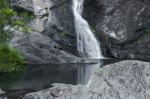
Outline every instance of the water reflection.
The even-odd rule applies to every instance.
[[[102,64],[103,63],[99,62],[95,64],[83,64],[82,66],[78,66],[78,72],[77,70],[78,74],[78,84],[83,84],[81,85],[87,84],[92,74],[98,70],[102,65]]]
[[[18,91],[20,92],[23,90],[27,90],[25,91],[32,90],[42,90],[51,87],[52,82],[53,83],[57,83],[74,84],[87,84],[92,74],[95,72],[104,65],[116,62],[117,61],[111,60],[100,60],[102,61],[90,62],[86,63],[68,64],[54,64],[36,65],[32,65],[28,66],[27,70],[22,73],[13,76],[7,75],[0,75],[0,88],[5,89],[3,90],[16,91],[14,92]]]

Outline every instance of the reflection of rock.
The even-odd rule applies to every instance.
[[[51,88],[43,91],[27,94],[23,99],[69,99],[150,99],[150,63],[143,62],[139,61],[124,61],[117,63],[108,65],[100,69],[98,72],[94,73],[88,84],[89,85],[84,86],[76,85],[77,86],[62,84],[54,84],[54,87]]]
[[[99,69],[101,66],[101,64],[99,63],[95,64],[82,64],[82,66],[78,66],[78,84],[82,84],[83,85],[87,84],[92,74],[98,70],[99,70]]]
[[[5,94],[5,90],[4,92],[1,88],[0,91],[0,95],[1,95]]]

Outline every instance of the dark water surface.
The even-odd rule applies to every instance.
[[[11,74],[2,75],[1,73],[0,78],[0,88],[1,88],[7,92],[5,95],[0,97],[0,99],[5,99],[4,97],[7,96],[7,98],[6,99],[21,99],[25,93],[46,89],[50,87],[52,83],[56,83],[75,84],[84,84],[88,83],[90,77],[92,73],[93,73],[100,68],[105,65],[113,63],[120,61],[121,60],[115,59],[107,59],[103,60],[90,60],[79,63],[72,63],[54,64],[43,64],[39,65],[35,64],[29,65],[25,71],[23,72]],[[1,98],[2,97],[4,98]]]

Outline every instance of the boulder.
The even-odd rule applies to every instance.
[[[4,92],[1,88],[0,91],[0,95],[1,95],[5,94],[5,90]]]
[[[149,99],[150,97],[150,63],[146,62],[136,61],[122,61],[117,63],[108,65],[100,69],[94,73],[89,82],[87,85],[76,85],[76,86],[65,84],[54,84],[52,88],[42,91],[26,94],[23,99]]]

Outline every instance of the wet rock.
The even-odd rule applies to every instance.
[[[10,44],[15,47],[24,55],[26,59],[29,64],[41,64],[45,63],[43,64],[50,63],[60,63],[71,62],[77,60],[77,57],[74,56],[70,54],[65,52],[65,51],[58,49],[55,48],[55,46],[60,46],[49,38],[49,37],[38,32],[32,31],[31,35],[29,35],[29,36],[22,33],[23,32],[16,31],[14,34],[13,38],[11,40]]]
[[[150,19],[149,20],[150,13],[150,9],[149,7],[150,1],[148,0],[102,0],[85,0],[84,16],[88,21],[92,28],[96,33],[97,34],[97,38],[101,41],[102,49],[103,54],[107,55],[107,54],[111,55],[110,54],[114,57],[119,58],[123,58],[150,59],[149,46],[150,40],[148,40],[149,36],[150,36],[148,31],[147,33],[147,28],[149,27]]]
[[[0,95],[1,95],[5,94],[5,90],[4,92],[1,88],[0,91]]]
[[[29,21],[28,25],[32,28],[31,35],[27,36],[20,32],[16,31],[14,34],[14,36],[10,42],[10,44],[18,49],[25,57],[28,63],[34,64],[36,63],[40,64],[45,63],[54,63],[58,62],[61,63],[68,62],[76,60],[77,57],[75,56],[77,52],[76,47],[76,39],[74,35],[75,35],[73,28],[74,28],[73,20],[73,16],[71,6],[71,1],[67,0],[9,0],[14,6],[18,6],[34,13],[32,14],[36,17]]]
[[[62,46],[62,49],[77,56],[78,55],[77,50],[77,46],[75,45],[77,45],[75,29],[74,24],[74,17],[72,9],[72,0],[51,0],[50,3],[51,1],[51,6],[50,6],[48,11],[49,15],[48,14],[48,19],[45,25],[46,29],[47,30],[43,33],[49,36],[53,40]]]
[[[88,84],[84,86],[79,85],[73,86],[74,85],[60,84],[54,84],[52,88],[43,91],[27,94],[23,99],[48,99],[149,99],[150,97],[150,71],[150,63],[146,62],[136,61],[123,61],[117,63],[108,65],[102,68],[97,72],[94,73],[90,80]],[[54,92],[58,93],[55,95],[50,94],[53,92]],[[59,93],[62,91],[59,90],[63,90],[63,94],[60,95]]]
[[[63,91],[59,89],[54,89],[56,90],[52,90],[51,95],[54,97],[58,97],[62,95],[63,93]]]

